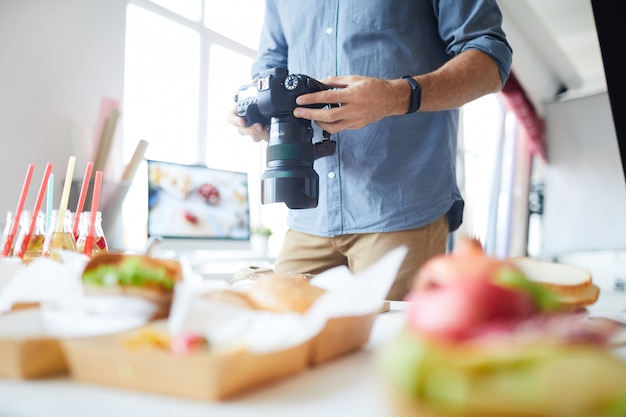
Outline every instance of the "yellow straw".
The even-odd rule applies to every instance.
[[[65,180],[64,185],[62,192],[61,201],[58,213],[57,221],[56,232],[61,233],[64,229],[64,219],[68,204],[71,185],[76,159],[74,156],[70,156],[69,158]]]

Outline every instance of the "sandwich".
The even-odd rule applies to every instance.
[[[574,309],[583,308],[596,302],[599,296],[600,290],[593,282],[591,273],[586,269],[581,267],[531,258],[527,257],[518,257],[509,259],[517,267],[531,280],[554,293],[560,304],[567,308]]]
[[[155,304],[158,309],[152,319],[168,317],[171,306],[175,284],[182,280],[182,268],[179,262],[175,260],[155,258],[143,255],[105,253],[92,257],[85,267],[82,273],[82,283],[86,294],[116,294],[141,297]]]
[[[591,271],[581,267],[526,257],[514,257],[501,260],[494,257],[485,256],[480,242],[476,240],[465,240],[460,243],[452,256],[440,256],[432,258],[419,271],[414,285],[417,291],[421,291],[454,281],[480,277],[491,277],[497,280],[505,279],[517,280],[519,284],[525,285],[527,290],[534,291],[539,298],[539,302],[546,302],[557,308],[565,310],[574,310],[584,308],[595,303],[599,297],[600,289],[593,283]]]
[[[583,312],[572,310],[558,291],[526,276],[522,267],[510,259],[502,260],[487,256],[475,242],[462,243],[457,251],[428,261],[416,276],[417,282],[406,300],[410,302],[405,327],[380,352],[379,365],[398,415],[416,415],[434,417],[498,417],[505,416],[528,417],[605,417],[626,415],[626,364],[611,351],[611,343],[618,329],[614,323],[588,320]],[[566,286],[576,281],[586,288],[578,279],[553,279]],[[576,274],[581,271],[558,269]]]
[[[204,294],[204,298],[242,308],[268,311],[278,313],[286,313],[290,312],[304,314],[324,294],[325,290],[310,283],[307,277],[294,275],[277,275],[270,271],[249,277],[244,281],[238,281],[226,289],[213,290]]]
[[[279,313],[292,312],[303,314],[325,293],[324,289],[311,284],[307,278],[296,276],[286,276],[270,275],[259,279],[251,286],[247,292],[247,296],[256,308]]]

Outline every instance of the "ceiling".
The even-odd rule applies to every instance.
[[[591,4],[591,0],[497,0],[504,16],[503,26],[513,50],[513,70],[540,114],[543,113],[543,105],[564,96],[592,95],[606,90],[606,82],[598,38]]]

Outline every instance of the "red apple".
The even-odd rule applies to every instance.
[[[535,304],[532,298],[524,292],[514,289],[500,286],[482,277],[463,277],[443,285],[431,288],[427,291],[414,291],[410,294],[408,299],[411,303],[408,313],[408,322],[411,329],[424,335],[451,340],[461,340],[468,337],[482,327],[495,321],[529,318],[535,311]]]
[[[494,257],[488,256],[483,252],[482,247],[478,241],[465,239],[460,242],[453,253],[434,257],[427,261],[422,267],[416,276],[416,280],[414,286],[418,291],[426,290],[441,285],[445,285],[460,278],[465,279],[489,279],[493,278],[498,270],[504,266],[508,268],[516,268],[516,267],[504,261]]]

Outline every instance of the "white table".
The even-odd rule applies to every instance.
[[[370,341],[362,350],[242,395],[227,402],[217,403],[198,401],[78,383],[67,378],[31,381],[0,379],[0,416],[23,417],[45,416],[50,417],[97,417],[101,416],[166,417],[176,416],[193,417],[221,416],[324,417],[342,416],[377,417],[393,416],[385,397],[375,365],[376,349],[400,330],[404,323],[404,313],[405,303],[391,302],[391,312],[381,314],[375,323]],[[618,312],[626,309],[626,294],[605,292],[590,311]]]
[[[392,416],[382,392],[374,361],[376,348],[396,333],[404,323],[403,309],[406,303],[392,302],[392,311],[381,314],[375,323],[370,341],[362,350],[252,391],[226,402],[218,403],[191,400],[154,394],[79,383],[66,378],[28,381],[0,379],[0,416],[23,417],[45,416],[52,417],[146,416],[151,417],[194,416],[255,416],[290,417],[323,416],[327,417],[339,415],[383,417]]]

